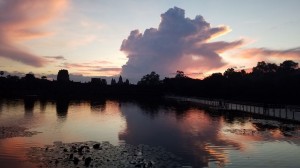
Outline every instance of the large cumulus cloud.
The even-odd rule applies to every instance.
[[[42,37],[49,34],[49,32],[42,32],[39,28],[47,23],[57,15],[59,11],[65,8],[68,0],[0,0],[0,57],[2,57],[16,61],[22,62],[24,64],[33,66],[40,67],[47,63],[47,59],[43,57],[38,56],[32,53],[20,45],[21,42],[34,38]]]
[[[168,76],[177,70],[181,70],[190,73],[200,72],[222,67],[225,63],[219,54],[233,48],[239,46],[243,43],[242,40],[230,42],[221,41],[215,42],[210,42],[210,40],[230,31],[230,29],[225,26],[213,27],[201,16],[196,16],[194,19],[186,18],[184,10],[176,7],[174,7],[161,15],[161,22],[158,28],[154,28],[146,29],[144,33],[139,32],[139,30],[133,30],[128,37],[122,42],[121,51],[127,53],[128,61],[122,68],[122,75],[131,79],[138,79],[144,75],[152,71],[155,71],[163,76]]]

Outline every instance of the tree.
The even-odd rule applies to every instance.
[[[245,70],[243,69],[239,72],[244,76],[247,74]]]
[[[205,78],[205,80],[209,80],[218,81],[223,79],[224,78],[222,74],[223,73],[213,73],[213,74]]]
[[[24,79],[30,81],[31,80],[35,80],[36,79],[34,75],[35,74],[29,73],[25,75]]]
[[[1,78],[4,74],[4,71],[0,71]]]
[[[16,80],[17,82],[20,78],[17,76],[6,75],[8,76],[6,77],[8,80],[16,82]]]
[[[140,85],[149,85],[153,86],[161,84],[160,83],[159,75],[157,74],[153,71],[151,73],[144,76],[142,78],[137,84]]]
[[[177,70],[175,77],[176,78],[187,78],[187,76],[185,75],[183,71],[181,71]]]
[[[279,67],[281,71],[286,72],[291,72],[298,68],[298,63],[295,62],[291,60],[287,60],[283,62],[282,62]]]
[[[263,61],[262,62],[258,62],[256,67],[253,67],[252,72],[252,73],[256,75],[269,73],[273,73],[277,72],[278,68],[278,66],[276,64],[272,63],[267,63]]]
[[[235,72],[234,68],[229,68],[224,72],[224,76],[225,78],[229,78],[233,77],[236,72]]]
[[[42,76],[41,78],[42,80],[46,80],[48,78],[46,76]]]

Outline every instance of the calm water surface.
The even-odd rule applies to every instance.
[[[146,144],[152,146],[161,146],[170,151],[183,158],[183,163],[195,167],[300,167],[300,141],[299,136],[284,136],[280,129],[276,128],[265,128],[253,123],[253,118],[249,116],[241,115],[237,117],[232,115],[209,112],[193,105],[181,102],[165,101],[155,101],[151,100],[145,101],[104,100],[104,99],[85,101],[70,101],[66,100],[54,101],[26,100],[13,100],[0,100],[0,126],[22,126],[28,128],[32,131],[38,131],[42,133],[29,137],[20,137],[0,139],[0,167],[35,167],[30,163],[26,161],[26,150],[32,146],[42,146],[46,144],[51,144],[55,141],[71,142],[86,141],[108,141],[115,145],[123,143],[127,143],[135,145],[140,144]],[[242,129],[262,130],[267,134],[243,134],[229,132],[225,130],[244,130]],[[299,125],[294,126],[299,129]]]

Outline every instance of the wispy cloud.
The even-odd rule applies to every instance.
[[[65,57],[61,56],[44,56],[45,58],[59,60],[66,60]]]
[[[119,73],[120,72],[122,68],[99,68],[101,69],[96,69],[93,71],[106,72],[113,72],[111,71]]]
[[[119,75],[122,69],[123,68],[117,67],[102,67],[104,68],[89,69],[85,71],[80,71],[85,73],[83,74],[86,74],[86,72],[90,72],[92,74],[101,74],[103,76],[112,76]]]
[[[52,33],[39,30],[39,28],[47,23],[51,20],[56,17],[59,12],[66,8],[68,0],[14,0],[6,1],[2,0],[0,4],[0,57],[2,57],[23,63],[31,66],[40,67],[46,64],[48,61],[43,57],[38,56],[34,54],[20,46],[20,42],[34,38],[43,37]]]
[[[65,61],[68,60],[63,56],[43,56],[43,59],[44,57],[47,61],[47,63],[55,63],[60,64]]]
[[[100,66],[96,64],[96,65],[93,63],[63,63],[63,65],[60,65],[64,68],[71,69],[86,69],[97,68],[101,68],[101,66]]]
[[[88,75],[92,75],[111,76],[115,75],[120,74],[121,68],[119,67],[114,66],[111,62],[107,61],[103,61],[101,60],[99,61],[95,61],[79,63],[70,63],[66,62],[59,66],[61,68],[69,69],[73,71],[73,72],[75,71],[81,74]]]
[[[110,61],[107,61],[103,60],[101,61],[95,61],[95,63],[104,64],[114,64]]]
[[[300,61],[300,47],[296,48],[295,48],[283,50],[275,50],[264,48],[253,48],[245,49],[240,52],[240,56],[244,58],[248,58],[259,57],[262,59],[271,58],[279,58],[296,60]]]

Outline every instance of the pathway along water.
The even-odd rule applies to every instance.
[[[196,98],[181,97],[173,96],[168,96],[165,98],[173,99],[181,101],[187,101],[197,103],[200,105],[206,106],[212,110],[217,110],[234,111],[245,112],[264,116],[273,118],[278,119],[286,120],[294,122],[299,122],[300,124],[300,106],[285,105],[271,104],[256,103],[248,102],[243,102],[231,101],[219,99]]]

